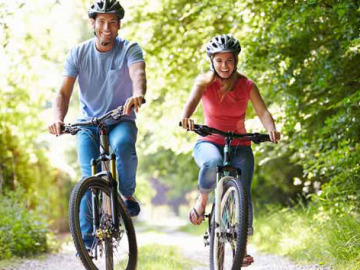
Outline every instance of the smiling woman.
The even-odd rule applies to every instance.
[[[230,35],[221,35],[213,38],[206,46],[206,50],[211,62],[212,71],[205,75],[201,75],[195,84],[188,100],[184,107],[181,122],[184,129],[194,130],[194,121],[190,119],[201,99],[203,107],[206,125],[224,132],[246,133],[245,124],[245,115],[249,100],[252,104],[263,125],[268,131],[271,141],[276,142],[280,139],[280,134],[276,129],[274,121],[253,81],[247,78],[236,71],[238,56],[241,50],[239,41]],[[198,182],[198,186],[200,194],[197,201],[189,214],[190,221],[195,225],[201,224],[204,219],[205,210],[208,200],[209,194],[214,190],[217,177],[218,167],[223,164],[225,141],[221,136],[212,135],[199,138],[194,147],[193,154],[195,160],[200,169]],[[241,171],[241,182],[245,185],[249,207],[248,235],[253,235],[253,211],[250,190],[254,167],[254,159],[250,141],[239,140],[234,139],[230,146],[236,146],[236,151],[232,154],[234,167]],[[244,256],[243,265],[249,265],[255,260],[249,255]]]

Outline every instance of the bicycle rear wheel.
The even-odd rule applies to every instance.
[[[225,177],[223,193],[221,203],[219,231],[220,232],[216,233],[215,215],[213,215],[210,243],[210,270],[236,270],[241,269],[243,259],[245,255],[247,238],[248,220],[248,202],[245,187],[241,181],[232,177]]]
[[[86,269],[91,270],[132,270],[136,269],[137,259],[137,245],[135,232],[132,221],[120,196],[118,194],[116,204],[118,209],[119,225],[116,229],[113,225],[113,219],[111,214],[104,206],[104,201],[109,199],[110,189],[107,181],[99,177],[90,177],[82,180],[75,186],[71,194],[69,215],[70,221],[70,229],[78,255]],[[91,232],[83,235],[80,228],[84,226],[84,222],[91,228]],[[88,214],[80,214],[80,208],[88,207],[90,210]],[[96,222],[98,223],[96,232],[92,232]],[[93,220],[93,216],[98,217]]]

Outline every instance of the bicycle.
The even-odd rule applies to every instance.
[[[248,200],[246,188],[240,178],[241,170],[232,166],[230,153],[231,147],[231,141],[236,138],[246,140],[250,140],[257,144],[266,141],[270,141],[270,137],[266,134],[252,133],[237,134],[233,132],[225,132],[203,125],[194,125],[194,132],[203,137],[214,134],[222,135],[225,140],[223,166],[218,166],[214,200],[210,213],[204,215],[208,220],[208,225],[204,237],[205,246],[210,245],[210,270],[222,270],[227,269],[236,270],[241,269],[246,250],[248,225]]]
[[[83,179],[77,183],[71,193],[69,209],[70,229],[73,240],[79,257],[86,269],[91,270],[100,270],[104,269],[109,270],[118,269],[135,270],[137,266],[137,247],[136,236],[132,220],[128,212],[123,200],[118,192],[116,177],[116,155],[110,152],[109,143],[106,124],[106,120],[110,119],[119,120],[123,114],[123,105],[97,118],[95,117],[88,121],[75,123],[62,126],[62,133],[76,134],[83,128],[89,126],[97,126],[100,130],[99,134],[100,138],[100,154],[98,158],[91,161],[91,166],[92,176]],[[93,230],[92,234],[93,240],[91,246],[87,246],[84,242],[80,226],[80,209],[81,205],[91,208],[91,216],[85,216],[91,223]],[[101,164],[101,169],[98,173],[97,169]]]

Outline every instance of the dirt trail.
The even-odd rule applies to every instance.
[[[192,270],[209,270],[209,247],[204,247],[202,236],[196,236],[186,233],[176,231],[176,229],[183,221],[167,219],[166,221],[158,220],[158,224],[150,224],[156,227],[160,232],[147,232],[140,227],[137,227],[137,238],[139,246],[145,245],[153,243],[164,245],[178,246],[187,259],[200,263]],[[26,259],[19,262],[15,266],[11,266],[4,268],[0,268],[0,270],[75,270],[84,269],[81,263],[75,256],[76,251],[70,239],[66,242],[59,253],[47,255],[36,259]],[[253,255],[255,259],[254,263],[246,269],[249,270],[328,270],[331,269],[312,265],[297,265],[282,257],[273,255],[268,255],[257,252],[255,246],[249,246],[249,253]],[[138,270],[147,270],[141,269],[140,265]],[[165,223],[167,226],[163,226]]]

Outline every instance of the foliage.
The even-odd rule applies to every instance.
[[[296,163],[302,165],[304,174],[302,178],[305,193],[319,189],[319,185],[331,181],[325,188],[322,198],[329,199],[329,205],[334,205],[330,199],[351,202],[358,209],[359,195],[359,168],[358,164],[359,136],[360,96],[360,70],[356,67],[360,66],[360,39],[357,30],[360,26],[359,13],[359,3],[355,1],[299,1],[295,4],[285,1],[278,6],[270,5],[256,5],[249,7],[253,12],[266,14],[263,18],[256,20],[260,38],[255,41],[262,50],[251,50],[251,58],[261,59],[248,68],[255,69],[259,68],[257,64],[266,62],[270,64],[268,71],[264,72],[267,76],[272,95],[282,96],[286,122],[284,122],[283,132],[289,144],[283,145],[288,153],[292,153],[291,160]],[[348,196],[358,198],[351,201]],[[259,4],[267,1],[258,1]]]
[[[186,193],[193,189],[192,183],[197,179],[197,166],[193,160],[192,156],[185,154],[177,154],[170,149],[159,148],[156,153],[145,155],[141,155],[140,159],[141,161],[140,168],[147,177],[159,180],[168,190],[166,195],[169,200],[183,197],[185,193]]]
[[[48,232],[47,225],[47,221],[44,216],[40,214],[40,211],[34,210],[29,211],[22,201],[24,194],[20,189],[17,192],[13,193],[9,196],[4,196],[0,197],[0,251],[0,260],[8,258],[12,255],[19,256],[28,256],[38,254],[48,250],[46,235]]]
[[[48,145],[41,135],[45,130],[41,113],[48,105],[47,100],[54,87],[56,69],[64,43],[58,43],[59,33],[52,32],[56,27],[51,20],[59,17],[54,15],[50,20],[49,15],[59,7],[54,1],[49,1],[45,4],[41,1],[33,1],[28,3],[20,0],[0,3],[0,71],[2,75],[0,79],[0,196],[1,205],[0,228],[1,256],[6,257],[15,255],[24,256],[46,251],[48,248],[46,240],[49,236],[48,225],[56,227],[54,223],[66,216],[68,192],[70,188],[68,176],[52,168],[47,155]],[[42,216],[47,215],[47,220]]]

